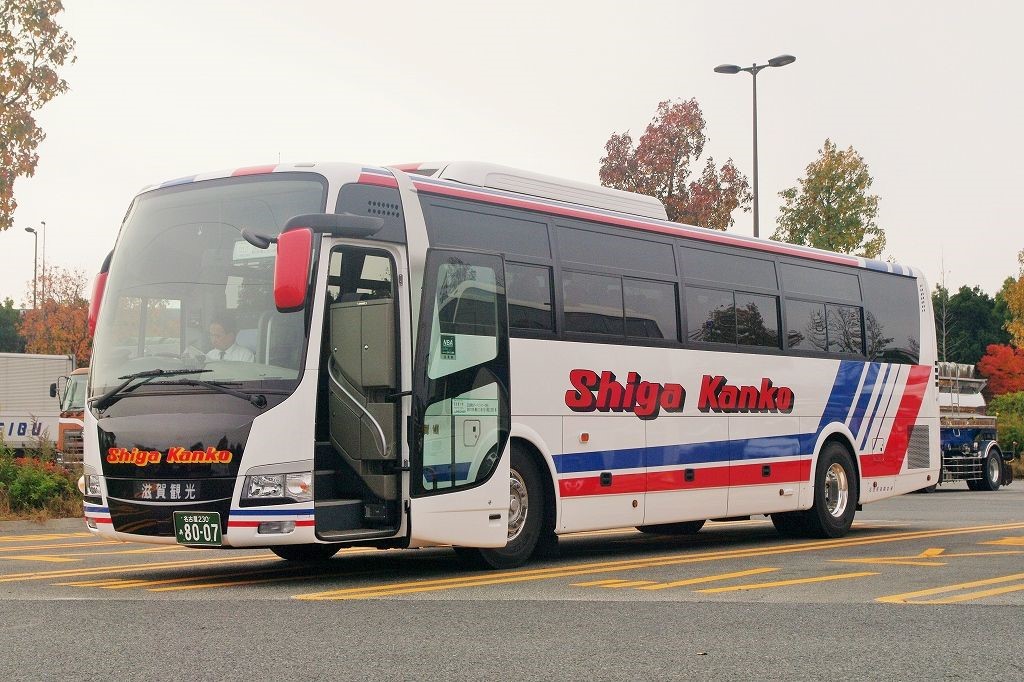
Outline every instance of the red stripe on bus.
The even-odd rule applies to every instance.
[[[909,429],[916,424],[928,383],[931,376],[932,366],[919,365],[911,368],[905,389],[894,420],[893,426],[882,453],[867,454],[860,457],[862,478],[871,478],[897,475],[902,468],[909,444]]]
[[[365,173],[361,173],[358,179],[358,184],[369,184],[390,187],[397,187],[398,185],[394,177]]]
[[[636,473],[634,474],[613,474],[611,484],[603,487],[600,482],[600,476],[591,476],[559,480],[560,494],[565,497],[635,493],[645,492],[646,478],[646,473]]]
[[[261,523],[265,523],[279,521],[288,521],[292,519],[284,519],[277,518],[273,519],[265,519],[261,521],[229,521],[227,525],[230,528],[249,528],[258,527]],[[311,519],[306,520],[294,520],[295,526],[300,527],[313,526],[316,522]]]
[[[740,464],[729,466],[704,467],[694,469],[694,481],[685,481],[685,469],[679,469],[651,472],[647,474],[613,474],[611,485],[605,486],[600,485],[600,476],[589,476],[559,480],[560,495],[566,497],[601,495],[646,492],[666,492],[693,489],[802,482],[809,480],[811,463],[809,459],[762,463]],[[768,476],[763,475],[765,465],[771,468]]]
[[[273,172],[277,165],[265,165],[263,166],[257,166],[241,168],[237,169],[232,172],[231,177],[236,177],[250,175],[269,173]]]

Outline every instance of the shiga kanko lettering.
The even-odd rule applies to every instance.
[[[638,372],[628,372],[625,384],[619,382],[612,371],[597,372],[586,369],[573,369],[568,376],[573,389],[565,393],[565,404],[572,410],[578,412],[621,412],[625,411],[632,412],[640,419],[647,420],[656,418],[662,409],[669,412],[682,411],[685,400],[685,390],[680,384],[670,383],[664,384],[642,380]]]
[[[789,413],[793,410],[794,398],[793,391],[787,387],[775,387],[770,379],[763,378],[759,387],[755,386],[737,386],[729,384],[724,376],[703,375],[697,406],[700,412],[730,413],[775,412]]]

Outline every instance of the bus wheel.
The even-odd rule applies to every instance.
[[[804,512],[781,512],[770,515],[773,524],[779,534],[788,537],[793,537],[802,535],[807,532],[806,516]]]
[[[992,447],[987,455],[984,467],[984,478],[979,483],[978,489],[986,491],[994,491],[998,490],[1002,482],[1002,458],[1000,453],[997,448]]]
[[[830,442],[823,448],[816,468],[813,505],[805,517],[808,534],[814,537],[831,538],[841,537],[848,532],[853,523],[858,497],[858,481],[851,457],[847,449],[837,442]]]
[[[329,559],[335,555],[341,548],[341,544],[305,544],[303,545],[284,545],[271,547],[271,551],[281,558],[290,561],[323,561]]]
[[[529,559],[538,545],[544,513],[544,498],[542,478],[531,458],[513,444],[511,455],[510,501],[507,545],[502,548],[456,548],[457,555],[473,564],[490,569],[507,569],[522,565]]]
[[[638,526],[637,528],[640,532],[648,534],[665,535],[691,535],[695,534],[701,530],[705,524],[705,520]]]

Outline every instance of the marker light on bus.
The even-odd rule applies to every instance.
[[[100,497],[101,495],[99,476],[91,474],[85,474],[79,478],[78,487],[83,496],[90,497]]]
[[[312,472],[300,472],[285,474],[266,474],[246,476],[243,498],[250,499],[289,499],[295,502],[309,502],[312,498]]]

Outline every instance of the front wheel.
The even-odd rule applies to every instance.
[[[305,544],[303,545],[284,545],[271,547],[271,551],[281,558],[290,561],[303,561],[307,562],[320,561],[324,561],[334,556],[341,548],[341,544]]]
[[[1001,485],[1003,477],[1002,472],[1002,459],[1001,454],[996,447],[992,447],[987,454],[984,467],[984,477],[979,486],[979,490],[992,491],[997,491]]]
[[[836,538],[845,535],[852,526],[858,498],[858,480],[849,451],[839,443],[831,442],[824,447],[819,458],[815,476],[814,499],[813,507],[806,512],[806,530],[810,536],[825,538]]]
[[[492,569],[505,569],[517,567],[525,563],[537,547],[544,515],[544,495],[542,478],[533,460],[513,444],[511,453],[510,504],[508,516],[508,541],[504,548],[455,548],[460,557],[482,567]]]

